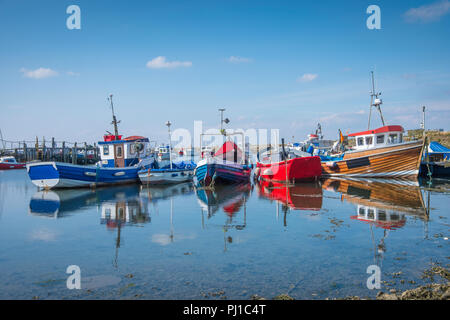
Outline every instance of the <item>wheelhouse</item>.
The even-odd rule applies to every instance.
[[[140,158],[146,155],[148,147],[149,139],[141,136],[132,136],[122,139],[122,136],[104,135],[104,141],[97,142],[100,148],[101,164],[102,167],[126,167],[134,165],[138,163]]]
[[[355,137],[355,150],[362,150],[383,147],[387,147],[394,144],[398,144],[403,142],[403,136],[404,130],[402,126],[396,125],[391,126],[387,126],[381,127],[377,129],[371,130],[350,134],[349,133],[349,137]]]
[[[0,157],[0,163],[15,163],[13,164],[17,163],[16,159],[14,157],[10,156],[5,156],[7,157]]]

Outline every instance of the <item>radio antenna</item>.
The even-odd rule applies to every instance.
[[[114,130],[116,139],[117,139],[119,135],[118,130],[118,126],[117,126],[120,121],[117,121],[116,117],[114,113],[113,101],[112,99],[113,95],[111,93],[108,99],[110,101],[112,112],[113,121],[110,123],[114,125]]]
[[[369,112],[368,130],[370,130],[371,113],[372,107],[372,106],[377,108],[380,114],[381,119],[383,126],[385,126],[385,122],[382,113],[381,108],[382,100],[378,98],[381,94],[381,92],[377,92],[375,91],[374,78],[374,73],[372,70],[371,72],[372,85],[371,100]]]

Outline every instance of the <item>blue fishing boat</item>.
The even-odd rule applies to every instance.
[[[117,136],[118,139],[112,140],[110,136],[105,136],[105,140],[98,143],[100,147],[101,155],[101,160],[95,165],[86,166],[57,162],[40,162],[27,164],[27,171],[32,183],[41,188],[49,189],[56,188],[96,187],[97,186],[130,183],[137,183],[139,180],[138,175],[138,171],[144,167],[150,165],[155,160],[153,155],[146,153],[146,147],[148,143],[148,138],[140,137],[131,137],[123,139]]]
[[[248,165],[239,148],[233,141],[227,141],[222,146],[214,155],[213,157],[207,157],[198,162],[194,172],[197,187],[198,186],[202,186],[206,187],[217,184],[226,184],[245,183],[249,182],[252,167]]]
[[[420,176],[445,177],[450,177],[450,149],[449,149],[437,142],[432,141],[424,151],[422,160],[420,168]]]
[[[26,165],[27,171],[32,183],[41,188],[49,189],[56,188],[95,187],[97,186],[130,183],[135,183],[139,182],[138,173],[139,170],[149,165],[155,161],[154,155],[148,147],[149,139],[141,136],[133,136],[123,139],[118,133],[117,123],[112,103],[112,94],[110,97],[115,135],[109,134],[104,136],[104,141],[98,142],[100,150],[101,160],[95,165],[87,166],[57,162],[46,162],[30,163]]]

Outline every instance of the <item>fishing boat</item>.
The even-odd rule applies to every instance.
[[[242,150],[232,141],[226,141],[218,151],[211,157],[207,157],[199,161],[194,171],[194,173],[196,180],[196,185],[206,187],[217,184],[224,184],[245,183],[249,182],[252,167],[250,166],[243,156]]]
[[[109,134],[104,136],[104,141],[97,142],[100,148],[101,160],[95,165],[84,166],[80,165],[57,162],[46,162],[28,163],[26,166],[28,174],[33,184],[41,188],[49,189],[56,188],[95,187],[97,186],[130,183],[135,183],[139,182],[138,173],[140,169],[149,165],[155,161],[154,155],[150,153],[147,147],[149,142],[148,138],[140,136],[132,136],[122,139],[122,135],[118,133],[117,123],[112,103],[112,94],[110,98],[113,114],[113,122],[115,131],[115,135]]]
[[[18,163],[14,157],[10,156],[3,156],[5,157],[0,157],[0,170],[20,169],[21,169],[25,168],[26,164],[24,163]]]
[[[287,152],[284,147],[284,141],[283,139],[281,152],[272,152],[271,148],[270,148],[261,154],[258,153],[258,160],[255,172],[255,177],[265,180],[271,180],[279,182],[287,182],[294,183],[304,181],[309,181],[316,180],[321,176],[322,170],[320,157],[316,156],[310,156],[310,154],[300,151],[291,149]]]
[[[404,128],[399,125],[386,125],[381,110],[382,100],[377,97],[382,93],[375,93],[374,87],[371,95],[372,99],[370,106],[368,130],[350,134],[347,137],[355,139],[355,146],[343,152],[333,155],[322,157],[322,177],[329,177],[343,176],[354,177],[396,177],[415,178],[418,176],[423,146],[423,141],[411,141],[407,142],[403,141]],[[379,112],[383,126],[376,129],[370,129],[370,118],[372,107],[376,107]],[[344,140],[341,132],[340,144]],[[373,72],[372,74],[372,84],[373,82]]]
[[[139,178],[142,184],[150,185],[163,184],[171,184],[178,183],[187,182],[192,180],[194,175],[195,163],[191,161],[186,162],[182,160],[181,162],[177,162],[167,165],[162,168],[155,168],[154,164],[147,168],[141,169],[138,173]]]
[[[309,153],[312,155],[316,155],[320,156],[329,152],[336,148],[336,142],[333,140],[324,140],[320,123],[318,123],[315,132],[307,135],[307,139],[301,142],[292,143],[292,144],[288,146],[288,150],[300,151]]]
[[[422,160],[420,168],[420,176],[443,177],[450,177],[450,150],[436,141],[431,141],[425,149]]]
[[[194,171],[194,182],[197,186],[208,187],[214,186],[217,184],[227,184],[246,183],[250,182],[250,177],[253,166],[249,162],[249,153],[246,149],[245,138],[243,132],[228,134],[223,127],[223,123],[227,124],[231,121],[227,118],[223,120],[223,112],[226,109],[218,109],[221,113],[221,125],[219,134],[213,133],[200,133],[200,140],[201,159],[198,163]],[[224,142],[222,146],[211,156],[205,154],[206,149],[202,148],[202,139],[204,135],[221,136]],[[241,140],[244,151],[232,140],[233,136],[241,136]]]
[[[139,171],[138,174],[140,181],[144,184],[170,184],[186,182],[192,180],[195,167],[195,163],[191,161],[186,162],[182,161],[176,163],[172,162],[172,156],[171,135],[170,130],[171,122],[169,121],[165,124],[168,126],[169,134],[169,145],[165,148],[160,148],[158,155],[158,162],[154,162],[149,166]]]
[[[158,146],[157,155],[158,156],[157,158],[158,162],[162,163],[167,162],[168,164],[171,157],[171,155],[169,151],[169,146],[164,145],[159,147]]]

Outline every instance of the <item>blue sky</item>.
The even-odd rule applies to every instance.
[[[97,141],[108,130],[112,131],[110,111],[106,97],[113,93],[117,116],[122,121],[119,130],[126,135],[140,134],[159,140],[166,140],[166,121],[171,120],[174,128],[193,129],[193,120],[203,120],[205,128],[219,126],[219,107],[224,107],[232,128],[278,128],[283,138],[302,140],[321,122],[326,138],[337,139],[337,131],[352,132],[366,129],[370,98],[370,71],[375,70],[377,90],[382,91],[383,111],[388,124],[401,124],[407,129],[420,127],[422,105],[427,106],[427,127],[449,130],[450,100],[450,0],[438,1],[229,1],[5,1],[0,0],[0,128],[7,140],[31,140],[36,136],[71,141]],[[69,30],[66,26],[66,8],[74,3],[81,8],[81,30]],[[366,8],[373,3],[381,8],[381,30],[368,30]]]

